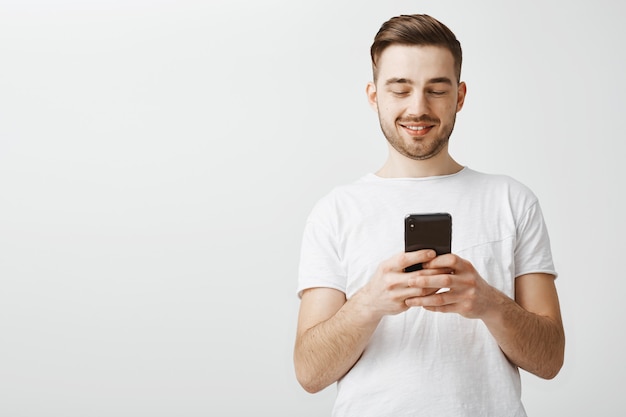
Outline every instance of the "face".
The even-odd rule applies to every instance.
[[[378,76],[376,82],[368,84],[367,91],[369,102],[378,113],[382,131],[392,147],[403,156],[416,160],[424,160],[437,156],[446,146],[454,126],[457,112],[462,108],[466,90],[465,84],[457,82],[453,56],[446,48],[432,46],[419,46],[391,45],[384,50],[378,60]]]

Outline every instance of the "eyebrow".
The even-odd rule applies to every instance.
[[[394,77],[389,79],[385,83],[385,85],[400,84],[405,84],[412,85],[415,83],[411,79]],[[447,77],[437,77],[428,80],[426,84],[435,84],[442,83],[450,85],[453,85],[452,80]]]
[[[386,81],[385,85],[398,84],[407,84],[412,85],[414,84],[412,80],[404,78],[400,78],[394,77],[395,78],[391,78]]]

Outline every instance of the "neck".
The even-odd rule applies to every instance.
[[[428,159],[422,160],[415,160],[400,154],[391,147],[390,148],[388,157],[385,163],[375,174],[384,178],[419,178],[435,176],[450,175],[458,172],[464,168],[449,155],[447,146],[436,155]]]

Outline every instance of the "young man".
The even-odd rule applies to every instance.
[[[317,392],[337,381],[337,395],[333,416],[375,417],[390,416],[526,416],[521,400],[519,367],[542,378],[553,378],[562,366],[565,345],[549,239],[537,198],[528,188],[509,177],[479,173],[457,163],[448,153],[448,141],[466,94],[466,84],[460,81],[462,55],[459,41],[445,25],[426,15],[397,16],[383,24],[372,45],[373,82],[367,85],[367,96],[390,146],[388,158],[380,170],[348,185],[336,188],[316,204],[306,223],[302,247],[298,291],[301,301],[294,355],[296,376],[306,391]],[[453,220],[452,254],[436,256],[431,249],[404,253],[404,217],[409,213],[449,212]],[[405,267],[423,262],[423,270],[404,273]]]

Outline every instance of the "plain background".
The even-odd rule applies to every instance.
[[[451,152],[458,161],[480,171],[509,174],[531,187],[539,197],[551,235],[567,338],[566,363],[556,380],[544,381],[523,372],[525,406],[530,416],[623,415],[625,278],[621,265],[624,229],[624,106],[626,69],[624,7],[618,1],[398,1],[340,2],[141,0],[64,1],[0,0],[0,416],[327,416],[336,391],[331,387],[313,396],[304,392],[295,381],[291,359],[298,302],[295,292],[300,240],[304,221],[315,201],[333,187],[379,168],[387,153],[375,113],[367,105],[364,89],[370,78],[369,46],[381,23],[396,14],[429,13],[450,26],[462,42],[468,95],[451,140]]]

